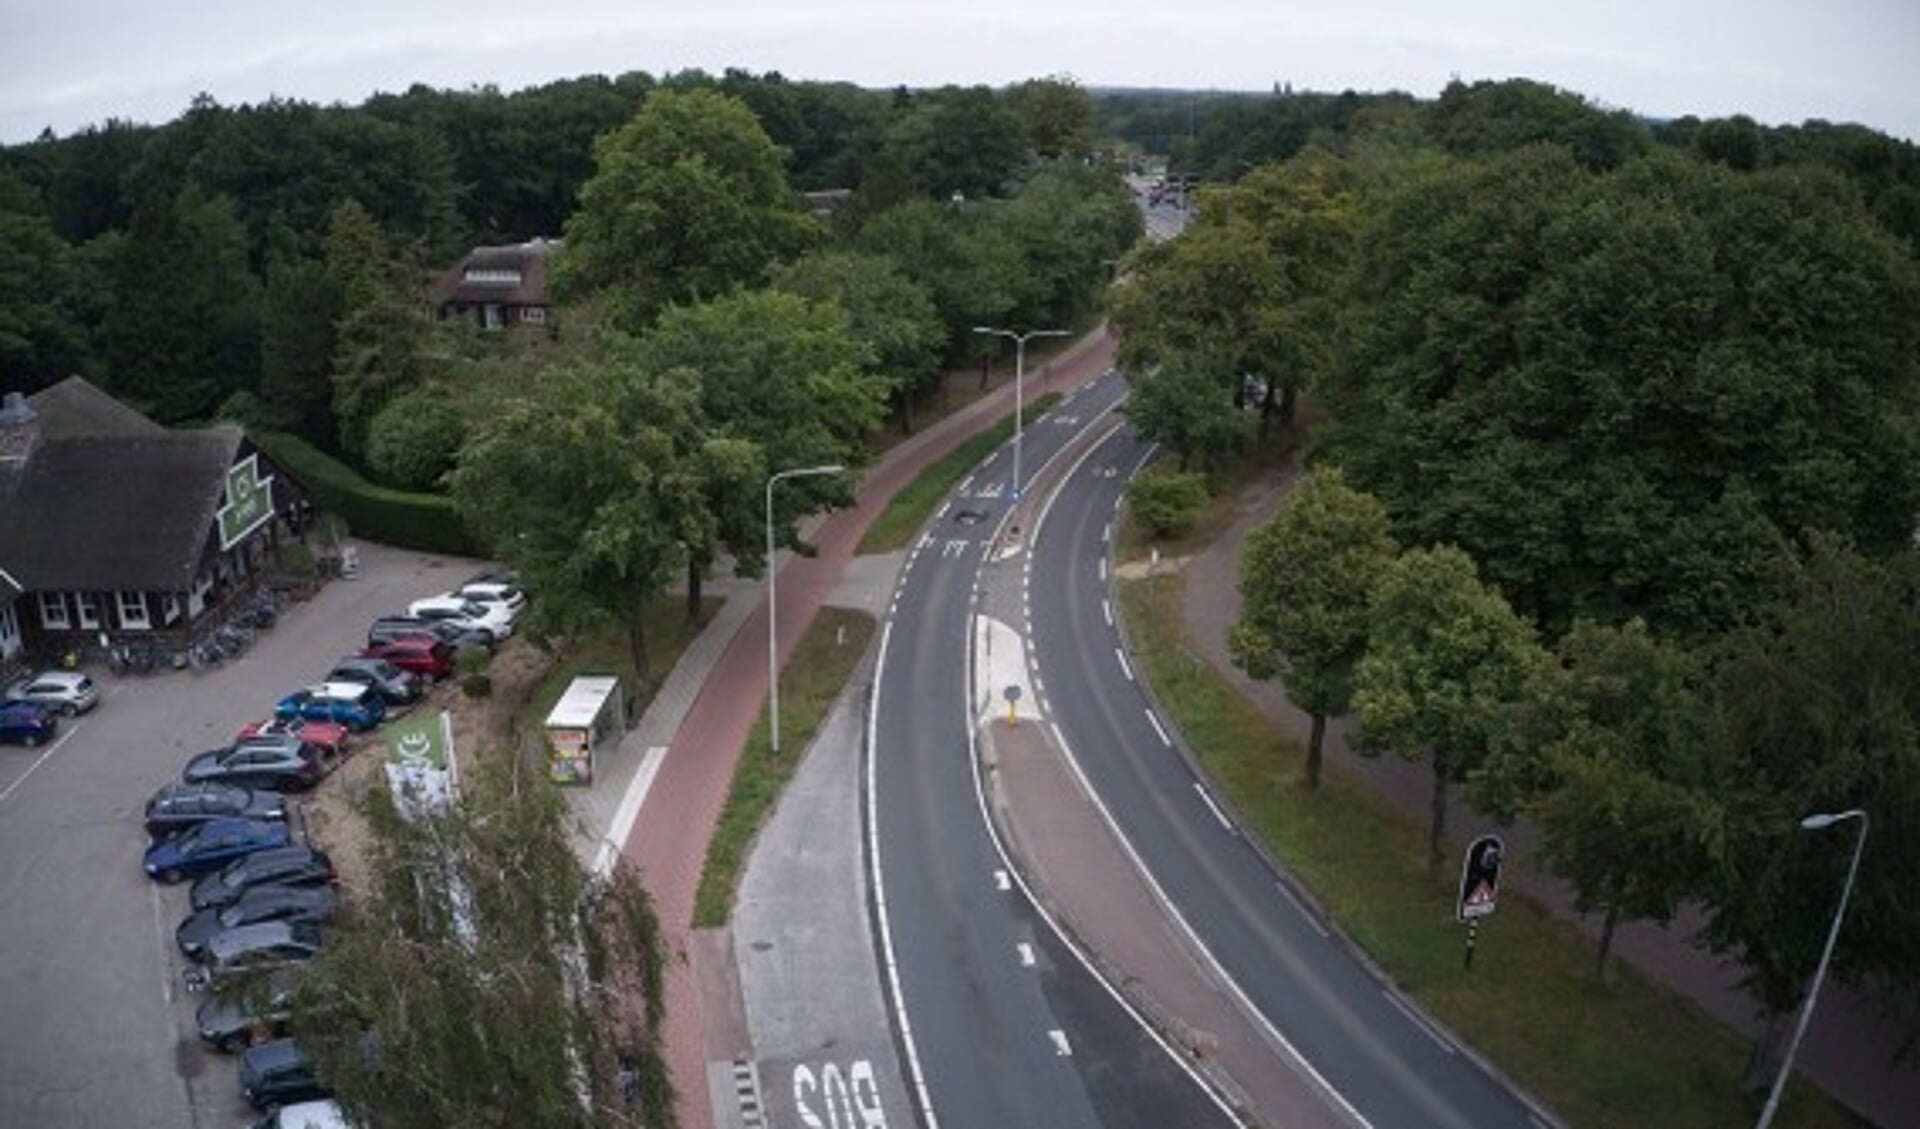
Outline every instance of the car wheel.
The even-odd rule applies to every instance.
[[[226,1054],[238,1054],[248,1046],[248,1040],[244,1033],[226,1036],[216,1041],[214,1045],[218,1052]]]
[[[168,869],[161,872],[158,877],[161,882],[168,884],[174,884],[180,882],[183,876],[181,872],[177,869]]]
[[[64,716],[70,718],[77,716],[78,711],[77,706],[71,703],[63,703],[59,708],[59,712]]]
[[[46,738],[43,734],[36,732],[32,732],[27,734],[24,738],[25,745],[30,748],[36,748],[45,742]]]

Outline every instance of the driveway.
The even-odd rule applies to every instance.
[[[333,582],[312,599],[292,607],[240,659],[206,672],[181,671],[120,678],[94,671],[104,696],[96,711],[63,727],[60,741],[37,750],[0,746],[0,983],[0,1125],[50,1129],[222,1129],[247,1123],[252,1114],[239,1096],[234,1062],[201,1049],[191,1024],[198,997],[184,991],[171,932],[186,912],[186,889],[149,883],[139,867],[145,839],[138,820],[145,799],[195,752],[220,744],[245,723],[266,715],[278,697],[323,675],[334,658],[356,650],[372,617],[401,611],[409,600],[444,590],[474,571],[474,562],[361,544],[359,580]]]

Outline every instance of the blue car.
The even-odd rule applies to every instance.
[[[265,849],[290,845],[288,828],[285,822],[237,819],[220,819],[206,822],[177,837],[153,844],[145,854],[144,867],[149,877],[169,884],[187,877],[216,870],[237,858]]]
[[[328,682],[300,690],[282,699],[276,706],[276,717],[285,720],[300,718],[313,721],[331,721],[342,725],[354,732],[364,732],[378,726],[385,718],[385,705],[377,693],[362,683]]]
[[[48,708],[36,702],[20,701],[0,705],[0,742],[20,743],[31,747],[38,746],[52,739],[56,735],[58,720]]]

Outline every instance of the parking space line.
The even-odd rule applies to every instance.
[[[0,791],[0,803],[2,803],[67,742],[78,730],[80,723],[76,722],[68,726],[65,733],[45,749],[26,770],[4,789]]]

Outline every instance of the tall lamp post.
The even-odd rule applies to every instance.
[[[1016,333],[1009,330],[984,326],[975,326],[972,331],[977,334],[1003,337],[1016,342],[1016,387],[1015,434],[1012,481],[1012,502],[1018,503],[1021,490],[1021,467],[1023,436],[1023,405],[1024,347],[1027,340],[1036,337],[1058,337],[1070,335],[1068,330],[1031,330],[1025,333]]]
[[[770,743],[772,753],[777,754],[780,748],[779,697],[779,669],[777,653],[777,596],[775,557],[773,502],[773,491],[776,483],[788,479],[841,473],[846,468],[838,464],[780,470],[768,479],[765,490],[766,546],[766,561],[768,592],[768,659],[770,698]]]
[[[1834,914],[1824,948],[1777,1076],[1756,1125],[1756,1129],[1767,1129],[1776,1112],[1798,1048],[1810,1019],[1831,958],[1854,883],[1869,827],[1868,815],[1862,809],[1852,809],[1837,813],[1817,813],[1804,818],[1800,825],[1804,830],[1818,831],[1850,819],[1860,819],[1861,826],[1840,900]]]

